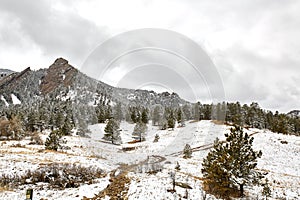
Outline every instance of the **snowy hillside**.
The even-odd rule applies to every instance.
[[[34,199],[76,199],[91,198],[97,195],[103,199],[109,199],[105,190],[115,184],[122,184],[117,178],[120,174],[129,178],[124,186],[120,188],[126,193],[129,200],[138,199],[178,199],[188,195],[188,199],[202,200],[206,193],[202,189],[202,183],[201,164],[211,147],[216,137],[224,141],[224,134],[229,132],[230,126],[220,125],[211,121],[203,120],[199,122],[188,121],[185,127],[178,127],[166,130],[159,130],[157,126],[148,125],[146,140],[142,142],[134,143],[132,136],[134,125],[126,122],[121,122],[121,131],[122,145],[115,145],[103,140],[105,124],[97,124],[89,126],[91,132],[85,138],[74,135],[64,137],[66,141],[64,150],[59,152],[44,150],[44,145],[36,145],[30,144],[30,138],[26,138],[20,141],[1,141],[0,146],[0,174],[10,176],[23,174],[30,170],[35,170],[56,163],[62,165],[69,163],[92,169],[100,168],[102,175],[92,180],[81,184],[76,188],[60,188],[50,187],[48,183],[39,183],[33,184],[27,179],[24,184],[14,188],[0,187],[0,199],[25,199],[25,189],[34,188]],[[258,170],[270,173],[266,176],[270,181],[272,192],[272,199],[300,199],[300,184],[300,137],[273,133],[269,131],[254,129],[247,130],[247,132],[254,137],[254,150],[262,150],[263,155],[258,164]],[[262,199],[260,187],[245,188],[248,197]],[[193,150],[192,159],[184,159],[182,153],[185,144],[190,144]],[[175,194],[167,191],[172,188],[172,180],[169,174],[176,171],[175,177],[177,183]],[[45,140],[49,132],[46,131],[39,136]],[[156,133],[160,138],[157,142],[153,143]],[[174,170],[177,162],[180,166],[180,170]],[[186,185],[192,189],[185,189]]]

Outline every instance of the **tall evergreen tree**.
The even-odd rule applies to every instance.
[[[122,121],[124,117],[123,118],[122,106],[120,102],[118,102],[114,108],[114,118],[119,121]]]
[[[138,136],[139,141],[141,142],[145,140],[145,134],[147,130],[147,125],[143,122],[137,122],[134,128],[133,133],[134,136]]]
[[[193,110],[193,119],[196,120],[200,120],[200,106],[201,106],[200,102],[196,102],[194,105]]]
[[[161,121],[163,117],[163,109],[161,105],[156,105],[154,108],[152,116],[152,124],[155,125],[160,125]]]
[[[45,148],[49,150],[53,150],[56,151],[60,148],[61,148],[61,134],[60,130],[55,130],[51,132],[47,138],[45,144]]]
[[[148,113],[148,109],[146,108],[144,108],[142,112],[141,119],[141,121],[145,124],[147,124],[149,120]]]
[[[231,188],[230,187],[230,177],[228,172],[226,169],[226,159],[224,154],[225,150],[223,144],[219,141],[218,137],[214,142],[213,149],[208,153],[207,157],[203,160],[202,167],[202,171],[204,179],[204,184],[207,191],[221,197],[228,197]]]
[[[70,120],[68,117],[66,117],[63,125],[61,129],[62,136],[63,135],[70,135],[72,131],[73,128]]]
[[[111,119],[112,117],[112,109],[109,103],[105,108],[105,119]]]
[[[108,121],[108,122],[106,126],[104,131],[107,133],[104,135],[104,139],[111,141],[114,144],[116,144],[121,142],[120,131],[120,126],[118,121],[112,118]]]
[[[174,110],[170,110],[170,112],[167,119],[168,127],[168,128],[172,128],[172,130],[175,126],[176,120],[175,122],[175,117],[173,111]]]
[[[182,108],[182,110],[187,120],[190,120],[192,118],[191,113],[191,106],[187,104],[185,104]]]
[[[179,126],[184,126],[185,124],[185,120],[184,113],[181,108],[178,108],[177,113],[177,118],[176,116],[178,123],[181,125]]]
[[[235,128],[232,128],[230,134],[225,134],[226,139],[226,143],[222,143],[218,141],[215,142],[214,147],[209,153],[207,157],[204,159],[202,172],[208,186],[212,189],[220,189],[222,195],[230,190],[232,186],[237,186],[240,192],[240,196],[244,196],[244,186],[254,184],[260,184],[259,180],[263,178],[263,174],[255,170],[257,163],[257,159],[261,157],[262,154],[261,151],[254,151],[252,147],[253,137],[249,137],[248,133],[244,133],[241,127],[236,126]]]
[[[186,144],[183,151],[184,157],[184,158],[188,159],[186,158],[191,158],[192,156],[191,157],[192,153],[192,150],[190,145],[188,144]]]

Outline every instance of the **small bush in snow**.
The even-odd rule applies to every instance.
[[[186,158],[191,158],[192,156],[191,157],[192,153],[192,150],[190,145],[188,144],[186,144],[184,148],[183,153],[184,154],[183,158],[188,159]]]
[[[179,171],[180,169],[180,165],[178,161],[177,162],[175,168],[175,169]]]
[[[158,134],[156,134],[153,142],[156,143],[154,142],[158,142],[160,138]]]
[[[269,196],[270,198],[271,194],[271,188],[270,190],[268,179],[266,179],[265,183],[263,185],[262,193],[266,198],[267,200]]]
[[[46,140],[45,144],[45,148],[48,150],[52,150],[57,151],[60,147],[61,149],[61,141],[60,141],[62,136],[61,135],[60,131],[59,130],[55,130],[51,132]]]

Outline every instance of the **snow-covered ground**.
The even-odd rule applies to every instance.
[[[4,103],[6,106],[7,108],[9,105],[4,97],[1,95],[0,98]]]
[[[21,102],[18,98],[18,97],[13,94],[11,94],[12,101],[14,105],[19,104],[21,104]]]
[[[224,140],[224,133],[229,132],[230,126],[218,125],[210,121],[202,121],[198,122],[187,122],[185,127],[171,129],[161,131],[155,126],[148,125],[146,141],[140,143],[128,144],[128,142],[133,141],[132,135],[134,124],[121,122],[121,130],[122,145],[114,145],[103,140],[105,124],[98,124],[90,126],[89,139],[76,136],[68,136],[66,145],[71,148],[63,152],[43,151],[44,146],[38,145],[29,145],[29,138],[19,141],[0,141],[0,173],[23,173],[28,169],[33,170],[46,163],[79,163],[83,166],[95,166],[100,168],[108,174],[106,177],[98,179],[91,184],[83,184],[78,188],[69,188],[64,190],[42,189],[37,185],[25,185],[16,189],[9,189],[0,188],[0,199],[25,199],[25,189],[29,187],[34,188],[34,199],[81,199],[85,196],[91,197],[103,190],[109,183],[109,173],[115,169],[121,169],[126,163],[128,174],[131,180],[128,193],[128,199],[178,199],[186,195],[186,189],[176,186],[176,193],[166,192],[173,187],[170,172],[175,172],[176,181],[188,184],[192,189],[187,189],[188,199],[203,199],[202,183],[201,164],[216,137]],[[254,149],[263,151],[263,155],[258,164],[258,169],[269,173],[267,176],[270,181],[273,199],[300,199],[300,137],[278,134],[263,130],[250,129],[246,131],[254,136]],[[184,159],[181,152],[186,144],[190,144],[194,151],[191,159]],[[246,193],[252,198],[261,197],[261,188],[252,187],[246,189]],[[153,144],[153,139],[157,133],[160,137],[159,141]],[[155,169],[162,169],[155,174],[145,173]],[[175,168],[177,161],[181,167],[177,172]],[[130,151],[121,150],[129,147],[136,148]],[[48,133],[44,133],[40,136],[45,140]],[[20,143],[21,147],[12,147],[12,145]]]

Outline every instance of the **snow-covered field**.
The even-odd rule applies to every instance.
[[[85,196],[91,198],[109,185],[109,173],[113,170],[127,170],[131,181],[129,185],[128,199],[178,199],[186,195],[186,189],[176,186],[176,193],[167,192],[168,189],[172,189],[172,180],[169,173],[175,172],[176,181],[188,184],[193,189],[188,189],[188,199],[200,200],[204,194],[201,183],[201,164],[216,137],[224,140],[224,133],[229,132],[230,126],[218,125],[210,121],[202,121],[198,122],[187,122],[185,127],[161,131],[155,126],[148,125],[146,141],[140,143],[128,144],[132,139],[131,135],[135,124],[121,123],[121,129],[122,145],[113,145],[102,140],[105,124],[98,124],[90,126],[89,138],[83,138],[76,136],[70,136],[66,137],[68,149],[61,152],[43,151],[44,146],[38,145],[29,145],[29,138],[19,141],[0,141],[0,174],[22,174],[28,169],[33,170],[42,165],[53,163],[74,163],[89,167],[99,167],[107,173],[105,177],[97,179],[91,184],[83,184],[77,188],[70,188],[62,190],[52,189],[39,185],[24,185],[14,189],[0,188],[0,199],[25,199],[25,190],[30,187],[34,189],[34,199],[81,199]],[[272,199],[300,199],[300,137],[278,134],[263,130],[250,129],[246,131],[254,136],[254,149],[263,151],[263,155],[258,164],[258,169],[267,172],[272,190]],[[252,187],[246,189],[246,193],[252,198],[262,199],[260,188]],[[190,144],[194,151],[191,159],[184,159],[181,152],[186,144]],[[153,139],[157,133],[160,137],[159,141],[153,144]],[[136,149],[129,151],[123,151],[122,148],[132,147]],[[162,169],[155,174],[147,173],[155,169]],[[181,167],[177,172],[175,168],[177,161]],[[41,137],[45,140],[47,133],[43,133]],[[19,143],[21,147],[11,147]]]

